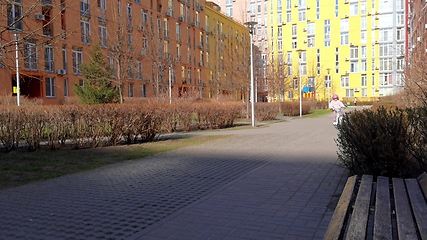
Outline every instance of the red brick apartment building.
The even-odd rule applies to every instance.
[[[408,9],[410,9],[408,16],[409,40],[408,42],[410,51],[409,50],[410,55],[409,58],[415,61],[420,61],[425,62],[425,56],[427,56],[427,1],[423,0],[408,0],[409,5]]]
[[[114,70],[112,80],[118,85],[123,86],[124,97],[150,97],[167,94],[170,81],[175,96],[190,96],[204,98],[207,91],[206,82],[207,76],[203,49],[205,38],[205,0],[32,0],[0,0],[2,15],[0,19],[1,42],[0,95],[16,94],[17,84],[19,82],[20,95],[32,98],[41,98],[45,104],[60,104],[69,96],[73,96],[73,84],[84,84],[79,68],[82,63],[89,61],[91,47],[98,43],[104,51],[110,65]],[[18,71],[19,81],[15,81]]]

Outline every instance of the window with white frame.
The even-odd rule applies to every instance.
[[[351,61],[350,64],[350,72],[353,73],[357,73],[359,71],[359,67],[358,62],[356,59],[355,61]]]
[[[402,73],[397,73],[396,76],[396,85],[401,86],[404,84],[404,74]]]
[[[142,62],[139,60],[137,60],[136,63],[136,79],[138,80],[142,80]]]
[[[361,31],[360,36],[361,45],[362,44],[366,44],[367,42],[367,31],[365,30],[363,31]]]
[[[297,36],[297,26],[298,25],[294,24],[292,26],[292,36],[295,37]]]
[[[102,25],[99,25],[99,31],[100,47],[102,48],[106,48],[107,46],[107,30],[106,26]]]
[[[107,6],[106,1],[107,0],[97,0],[98,9],[99,7],[100,9],[105,11]]]
[[[298,12],[298,21],[303,22],[307,20],[306,17],[306,9],[299,9]]]
[[[380,60],[379,58],[380,65],[379,70],[382,71],[389,71],[393,70],[393,65],[392,58],[381,58]]]
[[[346,89],[346,97],[354,97],[354,89]]]
[[[341,87],[344,88],[348,88],[350,85],[350,80],[348,76],[341,76]]]
[[[44,49],[45,67],[45,71],[48,72],[53,72],[54,70],[54,50],[52,45],[46,45]]]
[[[23,25],[22,22],[22,0],[8,0],[7,3],[7,21],[8,29],[15,30],[22,30]]]
[[[292,15],[290,11],[289,10],[286,14],[286,22],[288,23],[292,22]]]
[[[397,41],[401,41],[405,40],[405,29],[403,28],[397,28],[396,31],[396,39]]]
[[[392,79],[392,73],[380,73],[379,79],[380,83],[380,86],[389,86],[393,84]]]
[[[324,23],[324,46],[331,46],[331,24],[330,20],[325,20]]]
[[[299,88],[299,80],[296,78],[294,78],[293,81],[293,88],[294,90],[298,90]]]
[[[292,49],[297,49],[298,45],[297,43],[297,39],[292,39]]]
[[[361,85],[362,87],[366,87],[367,85],[367,76],[364,74],[362,74],[361,77]]]
[[[362,87],[361,92],[362,97],[367,97],[367,91],[368,93],[367,88],[363,88]]]
[[[361,60],[361,72],[366,72],[367,70],[367,63],[365,59],[363,60]]]
[[[281,51],[283,50],[283,45],[282,40],[278,40],[278,50]]]
[[[315,37],[313,36],[311,36],[307,38],[307,47],[311,48],[315,47]]]
[[[361,46],[361,58],[364,59],[367,57],[366,46]]]
[[[393,30],[392,28],[388,28],[386,29],[380,29],[379,36],[379,41],[382,42],[389,42],[393,41]]]
[[[128,83],[128,97],[134,97],[134,83]]]
[[[50,98],[55,97],[56,97],[55,84],[55,78],[53,77],[47,77],[46,79],[45,77],[46,93],[46,97]]]
[[[351,2],[350,5],[350,15],[353,16],[357,16],[358,14],[358,2]]]
[[[371,85],[374,86],[375,86],[375,74],[372,74],[371,77]]]
[[[360,5],[360,14],[363,15],[367,13],[367,6],[366,2],[361,2]]]
[[[114,57],[110,56],[108,56],[108,60],[110,69],[112,70],[112,74],[111,76],[112,78],[116,78],[117,76],[117,68],[116,59]]]
[[[24,43],[24,68],[27,70],[33,71],[37,71],[38,69],[38,55],[37,46],[35,42],[35,41],[30,40]]]
[[[90,44],[90,23],[88,21],[82,20],[81,21],[81,39],[82,43],[86,44]]]
[[[72,53],[73,69],[73,73],[76,74],[80,75],[81,73],[79,69],[81,64],[82,64],[83,59],[82,56],[82,50],[80,49],[73,49]]]
[[[131,27],[132,25],[132,4],[127,3],[126,6],[126,12],[127,22],[126,22],[128,27]]]
[[[350,58],[353,59],[358,59],[359,56],[358,51],[358,46],[352,46],[354,47],[350,47]]]
[[[363,30],[367,30],[367,20],[366,16],[362,16],[360,19],[360,29]]]

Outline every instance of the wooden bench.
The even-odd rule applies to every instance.
[[[413,239],[427,239],[427,174],[423,173],[417,178],[408,179],[379,177],[375,178],[371,175],[355,176],[349,177],[337,205],[324,237],[325,240],[342,239],[400,239],[404,240]]]

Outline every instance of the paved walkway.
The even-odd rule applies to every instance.
[[[322,239],[346,178],[344,169],[337,165],[337,148],[334,141],[338,132],[331,124],[331,114],[317,118],[294,118],[287,122],[278,123],[241,130],[220,130],[208,134],[224,134],[230,136],[206,143],[138,160],[107,166],[93,171],[65,176],[55,179],[0,191],[0,239],[43,239],[123,239],[130,240],[165,239]]]

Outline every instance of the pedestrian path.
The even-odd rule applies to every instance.
[[[322,239],[346,178],[345,171],[337,163],[337,148],[334,140],[338,132],[332,125],[332,114],[318,118],[293,118],[288,121],[254,128],[214,131],[209,134],[223,134],[229,137],[213,140],[201,145],[188,147],[138,160],[111,165],[92,171],[70,175],[51,180],[0,191],[0,239],[124,239],[128,240],[165,239]]]

